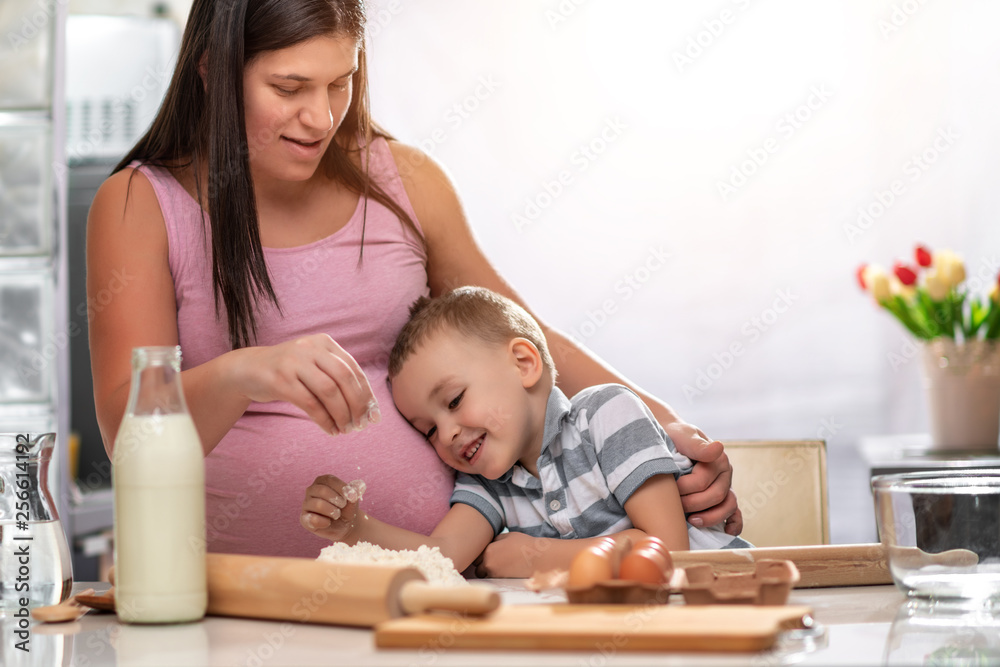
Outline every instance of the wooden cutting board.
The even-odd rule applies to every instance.
[[[680,605],[644,606],[614,605],[533,604],[504,606],[486,618],[473,619],[453,614],[427,614],[385,621],[376,626],[375,641],[378,648],[413,648],[434,651],[444,649],[541,650],[582,650],[609,653],[639,651],[678,651],[753,652],[771,648],[781,630],[805,627],[812,610],[804,606],[752,606],[744,605],[695,607]]]

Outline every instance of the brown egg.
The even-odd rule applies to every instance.
[[[598,544],[598,547],[606,550],[610,555],[612,566],[613,578],[618,578],[620,569],[620,564],[623,558],[631,549],[631,541],[627,536],[613,537],[604,537]]]
[[[611,550],[602,545],[588,547],[577,553],[571,563],[568,580],[568,585],[573,588],[588,588],[598,583],[614,579],[614,570]]]
[[[670,562],[654,548],[648,547],[646,548],[635,548],[622,559],[620,570],[620,580],[633,581],[646,584],[661,585],[666,582]]]
[[[617,543],[614,537],[606,536],[601,539],[595,546],[605,549],[609,550],[613,550],[616,546]]]
[[[637,542],[634,549],[651,548],[661,553],[664,557],[669,559],[669,551],[661,539],[654,536],[648,536]]]

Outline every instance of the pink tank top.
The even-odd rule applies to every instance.
[[[308,533],[298,522],[306,488],[321,474],[333,474],[346,481],[363,478],[367,485],[361,508],[382,521],[428,534],[448,510],[455,474],[439,460],[431,446],[397,413],[386,385],[388,354],[415,298],[428,293],[425,252],[418,238],[386,207],[370,199],[365,214],[363,198],[348,224],[327,238],[296,248],[264,248],[267,265],[283,316],[268,302],[257,310],[258,345],[271,345],[313,333],[326,332],[353,356],[365,371],[380,406],[383,421],[360,432],[333,437],[325,433],[300,410],[287,402],[253,403],[205,461],[208,550],[214,552],[313,557],[329,543]],[[140,167],[154,187],[166,225],[169,245],[169,265],[175,286],[178,328],[184,369],[196,366],[230,350],[224,310],[221,319],[216,316],[211,269],[210,230],[197,202],[165,169]],[[380,138],[372,144],[370,172],[387,193],[416,219],[386,141]],[[359,262],[364,217],[364,260]]]

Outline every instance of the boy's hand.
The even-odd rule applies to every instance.
[[[317,478],[307,489],[300,516],[300,523],[308,531],[320,537],[334,541],[348,541],[355,529],[359,516],[364,516],[357,508],[365,489],[364,480],[357,480],[347,483],[332,475],[324,475]]]
[[[532,537],[520,532],[509,532],[498,535],[486,548],[474,564],[476,568],[476,576],[480,578],[527,578],[532,576],[536,569],[535,565],[536,559],[549,549],[548,539]]]

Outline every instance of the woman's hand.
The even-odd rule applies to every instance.
[[[695,461],[692,473],[678,478],[677,485],[688,522],[695,526],[711,526],[725,521],[725,533],[736,536],[741,533],[743,526],[742,515],[731,487],[733,469],[721,442],[709,440],[701,430],[690,424],[682,422],[672,422],[663,426],[680,453]]]
[[[249,400],[258,402],[287,401],[304,410],[311,419],[327,432],[335,435],[361,429],[381,419],[378,405],[366,376],[355,360],[327,334],[315,334],[273,346],[244,348],[230,353],[236,356],[232,364],[237,390]]]
[[[361,479],[346,483],[333,475],[323,475],[315,479],[314,483],[307,488],[300,516],[300,524],[311,533],[334,542],[346,541],[354,531],[359,515],[358,506],[365,489],[365,484]]]

